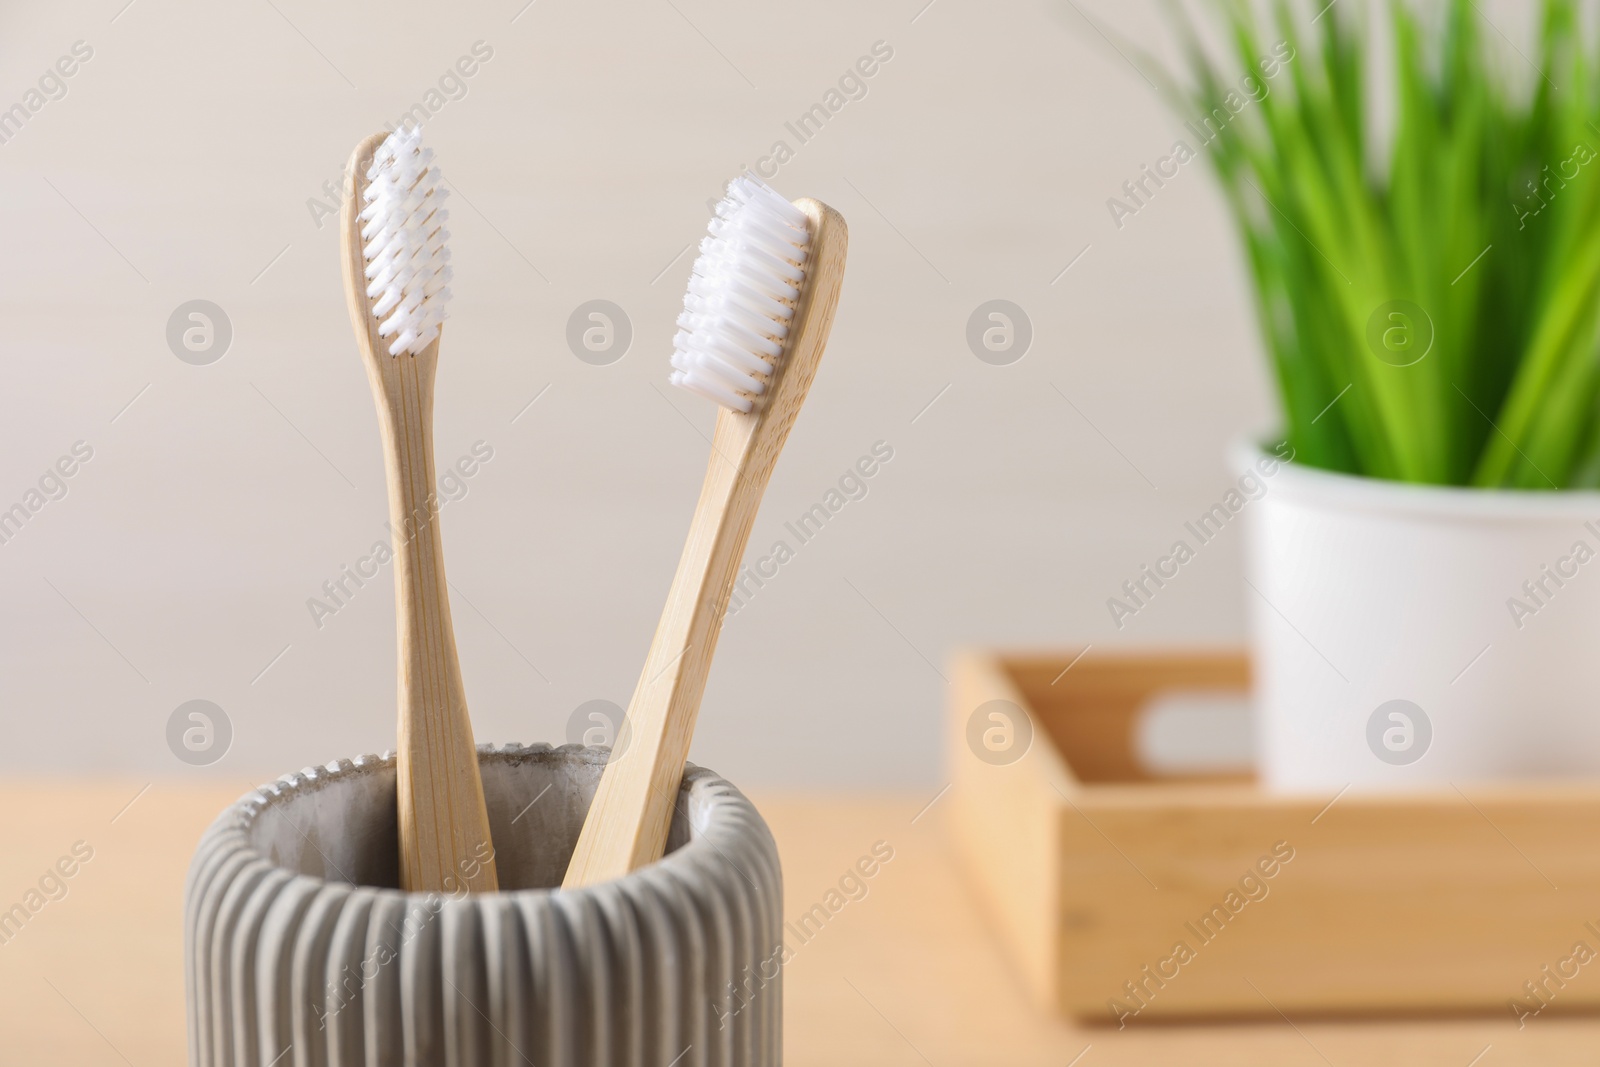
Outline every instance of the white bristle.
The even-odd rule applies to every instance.
[[[676,335],[669,381],[738,412],[751,412],[782,352],[805,276],[809,238],[808,216],[759,180],[744,173],[730,182],[695,261]]]
[[[437,337],[451,293],[447,222],[448,212],[442,205],[449,191],[439,187],[440,171],[432,166],[433,150],[421,147],[421,128],[413,125],[396,130],[381,143],[366,174],[365,206],[359,215],[371,312],[379,322],[378,336],[394,339],[388,350],[391,356],[420,353]]]

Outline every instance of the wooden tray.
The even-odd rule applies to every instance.
[[[1238,692],[1249,686],[1245,654],[1227,650],[1158,654],[962,654],[954,660],[948,730],[952,783],[948,801],[955,842],[980,898],[1038,1001],[1052,1011],[1117,1025],[1198,1014],[1358,1013],[1487,1010],[1521,1018],[1600,1006],[1600,784],[1470,786],[1414,795],[1343,794],[1300,798],[1265,794],[1248,778],[1156,778],[1141,766],[1133,745],[1139,711],[1160,693]],[[1012,724],[1014,744],[1032,723],[1032,741],[1020,757],[1004,751],[1008,706],[1026,710],[1026,723]]]

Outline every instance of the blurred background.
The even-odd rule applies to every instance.
[[[780,844],[789,918],[824,910],[830,930],[783,972],[790,1064],[1471,1064],[1588,1062],[1595,1022],[1390,1018],[1430,1001],[1403,988],[1361,1023],[1277,1009],[1262,990],[1314,1007],[1321,974],[1356,984],[1414,972],[1367,965],[1346,901],[1383,916],[1398,884],[1446,952],[1410,950],[1409,932],[1377,947],[1451,989],[1459,973],[1498,998],[1562,962],[1600,898],[1579,840],[1596,823],[1439,793],[1440,833],[1329,818],[1284,803],[1304,852],[1279,896],[1163,1003],[1256,975],[1217,999],[1245,1015],[1123,1033],[1097,1011],[1179,926],[1156,913],[1199,915],[1279,840],[1223,803],[1210,853],[1180,816],[1092,822],[1057,782],[1054,741],[993,759],[961,728],[972,694],[951,657],[962,648],[1044,653],[1015,671],[1026,700],[1068,700],[1047,676],[1073,651],[1220,649],[1228,688],[1241,689],[1248,613],[1242,524],[1229,524],[1132,614],[1112,602],[1238,482],[1229,447],[1280,425],[1240,241],[1206,157],[1172,164],[1175,143],[1198,144],[1135,57],[1182,69],[1174,23],[1158,0],[834,0],[786,6],[713,0],[500,0],[443,5],[295,0],[67,0],[0,5],[0,308],[0,1063],[177,1063],[185,1042],[180,904],[187,861],[206,823],[253,782],[394,745],[396,704],[393,572],[368,563],[390,534],[377,418],[341,291],[337,208],[350,151],[369,133],[420,120],[449,186],[455,280],[437,380],[437,456],[454,620],[475,732],[484,742],[606,741],[637,680],[703,479],[715,407],[666,383],[672,333],[696,246],[726,181],[747,167],[787,197],[825,200],[849,220],[849,265],[830,347],[756,519],[747,563],[784,544],[791,554],[726,620],[690,757],[752,793]],[[1225,698],[1164,741],[1168,763],[1238,764],[1250,749],[1243,699]],[[1537,85],[1532,4],[1478,0],[1492,55],[1517,95]],[[1413,659],[1413,645],[1358,622],[1316,639],[1254,607],[1316,671],[1347,660],[1334,639],[1373,640],[1391,660]],[[1374,17],[1366,82],[1378,146],[1393,126],[1386,18]],[[1592,630],[1574,593],[1542,621],[1577,674]],[[1096,1018],[1080,1026],[1037,990],[1083,973]],[[1104,909],[1071,911],[1049,894],[1076,857]],[[1095,914],[1135,931],[1099,945],[1103,984],[1067,948],[1099,938]],[[894,856],[847,906],[838,890],[865,856]],[[1567,548],[1561,536],[1503,563],[1520,579]],[[1500,650],[1459,690],[1455,648],[1438,691],[1466,694],[1510,655]],[[987,817],[953,784],[963,772],[1002,798]],[[34,889],[71,857],[88,872],[47,899]],[[1302,22],[1360,5],[1332,0],[1294,5]],[[1497,585],[1470,619],[1506,626]],[[1369,734],[1346,730],[1358,757],[1390,762]],[[1522,916],[1539,936],[1495,939],[1505,916]],[[1121,681],[1072,697],[1097,714]],[[1300,937],[1344,966],[1293,955]],[[802,538],[794,528],[820,506],[828,521]],[[1429,695],[1443,741],[1452,708]]]
[[[828,3],[789,7],[680,0],[618,4],[312,5],[283,0],[232,5],[120,0],[8,6],[0,15],[0,106],[18,102],[61,57],[93,53],[0,146],[0,225],[15,253],[4,268],[6,387],[0,391],[0,509],[18,502],[80,440],[94,455],[0,547],[0,701],[9,723],[3,770],[264,775],[390,745],[394,730],[393,597],[389,570],[339,602],[323,589],[388,535],[377,421],[339,287],[335,199],[349,151],[364,134],[421,114],[451,190],[455,283],[438,384],[439,469],[483,444],[493,456],[460,484],[442,519],[469,700],[480,739],[562,741],[587,702],[628,703],[702,478],[714,409],[665,383],[673,321],[709,207],[730,175],[750,166],[786,195],[832,203],[851,223],[850,272],[826,362],[760,511],[750,559],[784,538],[796,554],[725,627],[692,756],[745,785],[935,786],[941,760],[936,732],[952,646],[1234,642],[1244,629],[1237,530],[1214,542],[1147,609],[1118,627],[1105,602],[1226,489],[1225,446],[1273,419],[1239,251],[1205,160],[1187,165],[1134,215],[1114,218],[1106,203],[1169,151],[1184,129],[1115,42],[1119,34],[1175,58],[1169,26],[1152,3]],[[165,729],[176,707],[197,698],[221,708],[233,730],[226,756],[199,771],[175,761]],[[881,441],[894,457],[804,546],[784,530]],[[998,353],[968,341],[996,299],[1014,304],[1014,335]]]

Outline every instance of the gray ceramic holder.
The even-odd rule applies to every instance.
[[[691,764],[682,782],[665,858],[620,880],[556,893],[605,763],[606,748],[481,746],[479,754],[502,892],[469,896],[404,893],[398,884],[395,767],[392,755],[360,757],[290,775],[252,792],[224,812],[204,835],[191,864],[186,895],[186,953],[190,1060],[195,1067],[517,1067],[764,1067],[781,1063],[781,877],[775,842],[756,809],[731,784]]]

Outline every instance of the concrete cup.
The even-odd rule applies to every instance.
[[[202,838],[189,870],[185,916],[190,1060],[195,1067],[373,1067],[377,1065],[589,1067],[761,1067],[781,1062],[781,877],[775,843],[755,807],[724,779],[691,764],[683,779],[665,858],[618,880],[578,890],[557,891],[607,757],[606,748],[481,745],[479,755],[502,892],[476,895],[405,893],[398,885],[395,767],[393,755],[359,757],[291,774],[248,794],[221,814]]]

